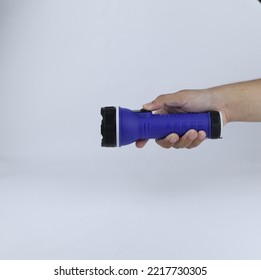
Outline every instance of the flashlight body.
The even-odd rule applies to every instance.
[[[188,130],[193,129],[197,131],[202,130],[206,132],[206,137],[212,139],[221,138],[222,118],[221,113],[215,111],[200,113],[189,113],[167,114],[154,114],[149,111],[144,112],[142,111],[131,111],[131,110],[119,107],[118,110],[118,121],[117,136],[118,134],[117,146],[127,145],[136,141],[139,139],[161,139],[172,133],[176,133],[180,136],[184,135]]]

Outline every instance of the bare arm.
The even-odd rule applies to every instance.
[[[144,109],[155,111],[158,113],[199,112],[214,110],[222,112],[224,125],[229,122],[241,121],[254,122],[261,121],[261,79],[230,84],[199,90],[183,90],[175,93],[160,95],[153,101],[144,105]],[[201,144],[205,140],[206,136],[205,131],[199,131],[191,130],[181,137],[174,133],[169,135],[164,139],[155,141],[164,148],[193,148]],[[136,143],[137,147],[142,147],[148,142],[143,140]]]
[[[231,84],[215,87],[209,89],[209,93],[212,97],[213,103],[216,104],[217,108],[225,113],[227,122],[241,121],[252,122],[261,121],[261,79],[260,79],[250,81]]]

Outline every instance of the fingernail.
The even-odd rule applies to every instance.
[[[193,132],[190,132],[189,137],[190,140],[195,140],[197,137],[197,133],[195,131],[191,131]]]
[[[169,141],[171,141],[169,142],[173,144],[176,143],[178,141],[178,137],[174,136],[172,136]]]
[[[200,132],[199,134],[199,138],[200,140],[204,140],[206,137],[206,133],[204,132]]]
[[[148,103],[147,103],[143,105],[143,108],[150,110],[151,109],[153,104],[152,103],[152,102]]]

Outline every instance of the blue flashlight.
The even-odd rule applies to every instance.
[[[213,111],[198,113],[188,113],[166,114],[153,114],[153,112],[144,110],[136,111],[124,108],[111,106],[101,108],[101,116],[102,114],[101,130],[102,138],[101,147],[118,147],[130,144],[141,139],[161,139],[172,133],[176,133],[180,136],[184,135],[188,130],[193,129],[197,131],[202,130],[206,132],[206,137],[210,139],[216,139],[221,138],[222,125],[222,117],[221,112]]]

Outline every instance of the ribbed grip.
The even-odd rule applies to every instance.
[[[193,129],[197,131],[204,130],[206,133],[207,138],[212,138],[212,127],[210,111],[206,113],[197,113],[175,114],[171,114],[161,115],[153,114],[149,117],[145,118],[140,117],[140,121],[144,124],[140,126],[140,131],[139,131],[141,139],[149,139],[151,138],[158,139],[166,137],[168,134],[175,133],[181,136],[185,134],[188,130]]]

